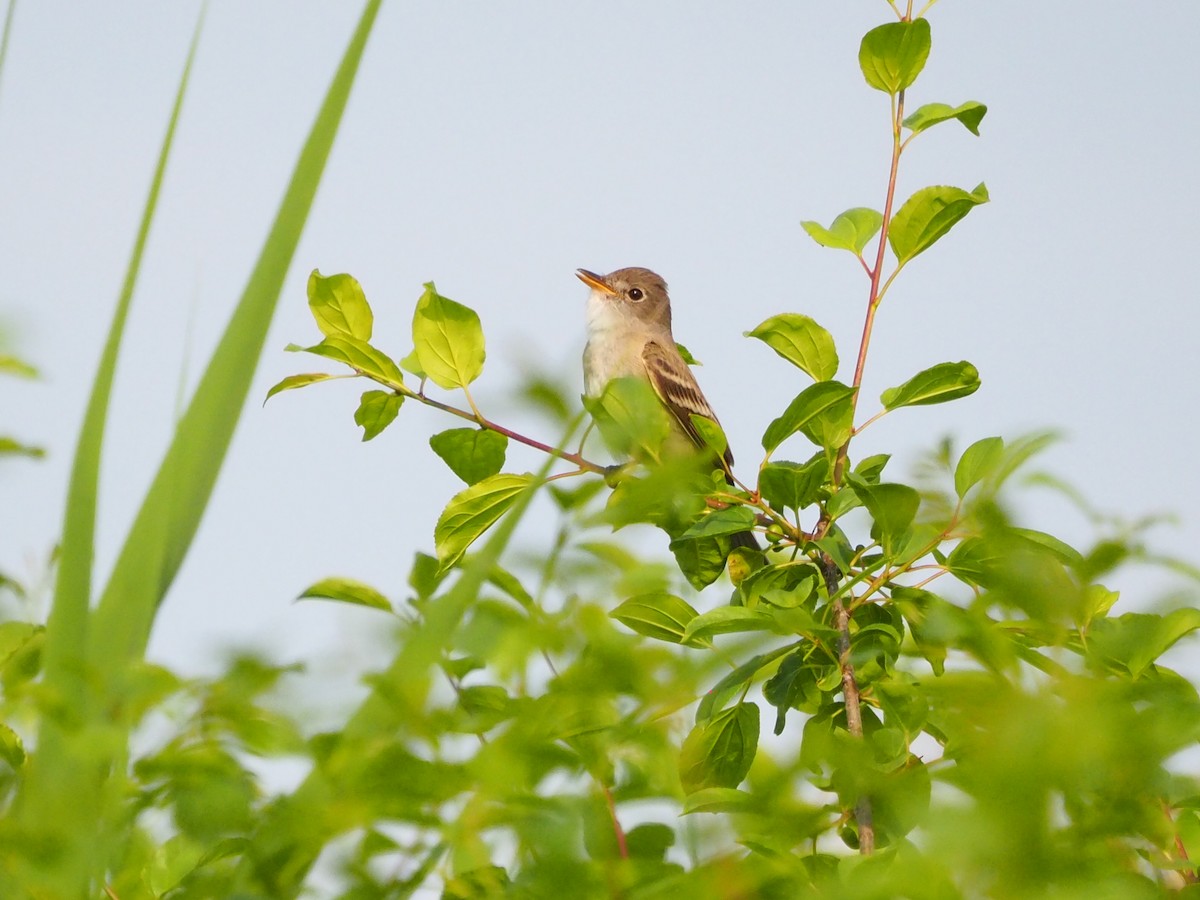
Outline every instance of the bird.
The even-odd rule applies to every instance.
[[[666,281],[652,270],[640,267],[627,267],[602,275],[580,268],[575,275],[591,289],[587,306],[588,338],[583,357],[585,392],[589,397],[600,397],[612,379],[631,377],[647,381],[669,414],[675,443],[697,448],[706,448],[706,443],[691,416],[696,415],[721,424],[674,341],[670,300]],[[734,457],[727,445],[720,461],[729,483],[734,484],[732,469]],[[750,532],[734,536],[734,546],[758,546]]]

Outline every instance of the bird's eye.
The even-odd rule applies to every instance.
[[[629,299],[636,302],[644,299],[644,293],[642,289],[635,287],[628,290],[628,295]]]

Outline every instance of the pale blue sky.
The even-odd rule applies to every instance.
[[[847,206],[881,206],[888,154],[887,99],[864,85],[855,60],[861,34],[892,16],[884,2],[732,3],[661,2],[388,3],[379,18],[261,364],[253,393],[198,539],[160,616],[151,653],[189,668],[208,664],[219,646],[253,642],[291,659],[353,651],[349,636],[379,623],[372,612],[290,600],[326,574],[354,575],[399,599],[413,551],[431,548],[436,513],[461,484],[428,450],[427,435],[453,423],[410,405],[382,438],[362,445],[352,419],[357,390],[341,382],[258,403],[281,376],[321,366],[282,351],[284,344],[316,340],[303,293],[308,271],[355,273],[377,310],[376,341],[397,356],[407,352],[410,309],[425,280],[480,312],[490,344],[479,400],[503,421],[505,392],[528,360],[578,380],[586,290],[572,270],[648,265],[671,282],[678,336],[707,364],[697,373],[743,464],[753,464],[762,429],[806,382],[744,331],[782,310],[806,312],[834,332],[850,380],[867,283],[851,257],[816,247],[799,228],[800,219],[829,220]],[[1195,559],[1200,529],[1194,446],[1197,307],[1190,254],[1198,243],[1197,88],[1200,16],[1194,3],[1167,2],[1114,13],[1082,0],[988,4],[945,0],[932,8],[934,51],[909,103],[981,101],[990,105],[980,139],[949,123],[925,135],[903,162],[901,195],[928,184],[988,185],[993,199],[902,275],[880,315],[864,387],[867,410],[883,389],[938,361],[968,359],[980,367],[984,388],[964,402],[894,414],[865,434],[857,455],[892,449],[898,476],[946,432],[964,441],[1054,426],[1069,437],[1043,460],[1106,510],[1130,516],[1178,509],[1183,527],[1158,532],[1159,546]],[[0,318],[16,349],[43,370],[41,383],[1,381],[3,429],[48,447],[47,462],[0,462],[0,568],[29,576],[56,538],[72,447],[199,7],[194,3],[25,3],[18,6],[0,97]],[[193,383],[244,284],[304,137],[359,12],[356,4],[214,2],[210,9],[122,355],[105,458],[98,565],[105,575],[168,438],[181,381]],[[1029,499],[1030,524],[1082,541],[1088,530],[1059,501]],[[1132,571],[1113,584],[1150,601],[1165,582]],[[512,469],[532,468],[537,459],[515,453]]]

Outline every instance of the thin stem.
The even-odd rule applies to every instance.
[[[863,423],[852,430],[852,437],[857,435],[891,411],[888,409],[883,409]]]
[[[868,302],[852,386],[855,390],[851,397],[851,422],[855,414],[875,318],[883,292],[881,285],[889,228],[894,202],[900,156],[902,152],[901,129],[904,105],[904,91],[899,91],[891,101],[891,116],[893,145],[884,206],[874,266],[869,268],[870,284]],[[850,654],[850,627],[851,613],[838,589],[842,574],[829,554],[822,554],[821,560],[837,632],[838,653],[847,729],[851,735],[861,740],[863,736],[860,692]],[[859,834],[859,847],[861,855],[871,855],[875,848],[875,836],[870,798],[864,795],[856,800],[854,814]],[[831,482],[836,490],[843,476],[852,433],[838,450]],[[816,530],[817,539],[825,536],[832,524],[832,519],[824,509]],[[905,19],[911,20],[912,0],[908,1]],[[884,291],[895,276],[895,271],[883,286]],[[893,0],[887,2],[898,12]]]
[[[862,380],[876,313],[882,298],[881,283],[889,229],[896,189],[899,163],[902,151],[901,132],[904,104],[904,91],[900,91],[894,98],[891,109],[893,141],[893,147],[883,213],[883,220],[878,239],[875,262],[872,268],[868,304],[852,385],[856,389],[861,387]],[[848,440],[839,449],[833,474],[833,481],[835,486],[841,481],[849,444]],[[858,390],[851,396],[852,418],[857,406]],[[889,286],[896,272],[886,281]]]
[[[627,845],[626,836],[618,818],[614,800],[611,790],[605,785],[601,785],[602,790],[608,809],[617,843],[619,855],[623,859],[628,859],[629,855]]]
[[[392,386],[398,393],[463,419],[474,422],[481,427],[504,435],[508,438],[574,464],[581,470],[598,474],[604,474],[607,468],[584,458],[578,453],[563,451],[514,431],[489,420],[477,411],[471,412],[449,405],[420,393],[415,393],[407,389],[399,389],[393,384]]]
[[[1191,863],[1185,845],[1176,828],[1174,838],[1174,844],[1180,862]],[[1194,884],[1198,882],[1196,869],[1182,869],[1179,873],[1186,884]],[[1169,823],[1174,827],[1175,823],[1170,807],[1165,800],[1160,800],[1162,810]]]

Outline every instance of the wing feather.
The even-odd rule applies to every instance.
[[[698,447],[705,447],[704,441],[691,419],[693,414],[708,418],[719,425],[719,421],[702,392],[690,368],[673,345],[668,347],[656,340],[649,340],[643,349],[642,358],[650,382],[657,395],[682,429]],[[733,466],[733,455],[727,447],[723,458],[727,467]]]

